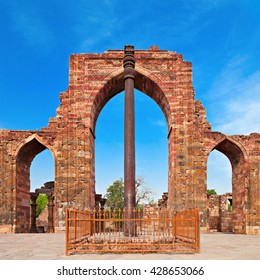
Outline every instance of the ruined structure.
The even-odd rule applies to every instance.
[[[43,150],[49,149],[53,156],[55,164],[54,212],[54,228],[55,232],[65,229],[65,209],[69,207],[83,208],[95,206],[95,165],[94,161],[95,129],[96,122],[100,112],[107,102],[117,94],[124,90],[123,50],[110,50],[102,54],[78,54],[70,56],[69,81],[68,89],[60,94],[60,105],[57,110],[56,117],[50,119],[48,127],[35,131],[0,130],[0,231],[5,232],[30,232],[30,181],[29,177],[31,161]],[[136,89],[151,97],[158,105],[164,113],[168,127],[168,188],[167,207],[178,210],[199,207],[201,212],[201,225],[203,230],[208,231],[209,225],[207,187],[207,160],[210,152],[215,149],[227,156],[232,166],[232,181],[233,187],[231,224],[232,232],[239,233],[260,234],[260,188],[259,184],[260,160],[260,134],[254,133],[246,136],[242,135],[229,136],[218,132],[213,132],[206,118],[206,112],[200,101],[195,100],[192,82],[192,66],[190,62],[186,62],[180,54],[152,47],[148,50],[135,50],[135,80],[134,85]]]
[[[31,209],[31,214],[30,212],[31,220],[30,231],[31,233],[35,233],[39,232],[39,229],[40,223],[36,216],[36,208],[37,204],[36,201],[39,195],[40,194],[44,194],[47,196],[48,202],[44,210],[47,222],[45,223],[46,229],[42,230],[43,232],[45,231],[49,233],[53,233],[54,231],[54,183],[55,182],[51,181],[50,182],[46,182],[41,188],[35,190],[35,192],[31,192],[30,195],[31,205],[30,203]],[[38,226],[37,224],[38,221]]]
[[[232,232],[232,194],[230,193],[224,193],[226,194],[218,195],[208,195],[208,203],[207,207],[208,213],[207,218],[208,216],[208,230],[214,232]]]

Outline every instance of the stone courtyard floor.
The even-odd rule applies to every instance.
[[[58,234],[0,234],[0,260],[158,260],[240,260],[260,260],[260,235],[240,235],[217,233],[205,234],[201,234],[200,239],[201,242],[200,253],[196,254],[81,254],[66,256],[65,253],[65,234],[60,233]]]

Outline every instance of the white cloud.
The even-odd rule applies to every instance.
[[[100,2],[99,5],[95,5],[93,2],[91,6],[88,2],[81,1],[76,8],[77,17],[72,27],[73,30],[78,37],[79,44],[78,47],[79,51],[89,51],[95,48],[95,52],[102,45],[102,41],[115,35],[116,31],[120,25],[120,22],[118,17],[114,10],[115,3],[108,1]]]
[[[229,102],[226,109],[226,115],[224,119],[226,122],[216,126],[216,130],[229,134],[249,134],[253,132],[260,133],[260,102],[255,102],[255,100],[249,100],[239,99],[233,102]]]
[[[152,124],[157,127],[167,129],[167,124],[165,120],[158,119],[153,121],[152,120]]]
[[[228,134],[249,134],[253,132],[260,132],[260,71],[258,70],[247,73],[249,71],[247,63],[247,56],[234,57],[230,62],[229,62],[215,81],[208,94],[209,95],[213,96],[212,101],[215,105],[215,113],[212,123],[213,130],[219,131]]]

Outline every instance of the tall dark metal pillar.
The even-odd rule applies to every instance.
[[[135,208],[136,203],[135,184],[135,126],[134,103],[134,93],[135,69],[134,47],[130,45],[125,45],[125,54],[123,62],[124,64],[124,73],[125,95],[124,123],[124,204],[126,211],[126,218],[130,219],[133,218],[133,211]],[[125,234],[132,236],[134,235],[134,223],[126,223],[126,229]]]

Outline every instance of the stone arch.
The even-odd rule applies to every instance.
[[[13,155],[14,155],[15,158],[17,158],[18,154],[23,146],[30,142],[31,141],[35,139],[37,141],[48,149],[51,153],[54,159],[55,157],[55,151],[54,153],[53,149],[42,137],[35,133],[36,134],[34,134],[23,140],[18,145],[14,151]]]
[[[50,151],[53,156],[54,162],[55,160],[54,154],[47,144],[43,143],[42,138],[36,135],[32,135],[24,141],[19,145],[16,151],[16,169],[15,184],[16,182],[15,197],[15,232],[29,232],[30,228],[30,167],[33,160],[37,155],[46,149]]]
[[[168,128],[169,131],[172,122],[171,118],[172,118],[169,102],[167,97],[159,85],[159,84],[163,83],[154,75],[153,75],[143,68],[137,66],[135,70],[136,74],[135,79],[135,88],[148,96],[155,101],[162,111],[165,117]],[[91,114],[90,127],[92,128],[94,137],[95,137],[95,133],[96,123],[99,115],[101,111],[108,101],[116,95],[123,91],[124,91],[124,84],[123,67],[117,69],[108,75],[103,81],[105,80],[105,82],[97,91],[97,93],[93,99],[91,105]],[[92,168],[92,175],[91,182],[94,182],[90,185],[95,185],[95,167],[94,158],[91,158],[92,162],[90,165]],[[91,136],[90,145],[90,150],[94,152],[94,141]],[[168,181],[171,176],[172,170],[168,169]],[[90,195],[92,196],[91,200],[93,205],[94,196],[94,192]],[[168,158],[170,157],[170,153],[168,151]],[[173,141],[170,138],[169,141]],[[171,145],[168,143],[168,147]]]
[[[165,94],[159,85],[161,82],[160,80],[143,68],[137,65],[136,69],[135,88],[145,94],[151,98],[156,102],[163,112],[167,122],[168,128],[170,128],[171,122],[171,117],[170,106],[167,98]],[[97,119],[102,109],[108,101],[116,95],[124,90],[124,84],[123,69],[121,68],[110,73],[110,78],[106,77],[105,81],[95,96],[92,104],[91,121],[90,126],[95,133],[95,128]]]
[[[51,118],[47,127],[39,131],[0,130],[0,144],[1,178],[0,183],[2,203],[0,207],[1,219],[0,224],[17,225],[17,232],[26,231],[26,226],[22,227],[26,221],[23,202],[28,196],[29,190],[22,186],[20,193],[17,184],[18,177],[28,170],[33,157],[45,149],[49,149],[54,157],[55,165],[55,205],[56,231],[63,230],[65,223],[65,210],[69,205],[80,208],[94,207],[95,203],[94,141],[95,137],[95,126],[99,113],[108,101],[118,93],[124,90],[123,67],[124,50],[109,50],[102,54],[82,54],[72,55],[70,59],[69,80],[68,90],[60,94],[60,105],[56,112],[56,117]],[[213,132],[206,118],[206,111],[200,102],[194,99],[194,91],[192,83],[192,64],[184,60],[181,54],[166,50],[160,50],[156,47],[152,47],[148,50],[135,50],[136,66],[136,80],[135,87],[149,96],[158,104],[165,116],[168,126],[168,191],[168,206],[178,210],[197,207],[206,215],[206,167],[207,157],[211,150],[216,149],[225,154],[232,163],[234,176],[233,184],[237,191],[237,208],[234,214],[234,232],[244,232],[245,220],[250,232],[255,233],[260,233],[259,216],[260,211],[259,202],[259,133],[253,133],[249,135],[241,135],[227,136],[219,132]],[[18,211],[22,213],[18,221],[14,221]],[[201,223],[206,224],[205,218]]]
[[[225,141],[227,141],[235,145],[239,149],[243,156],[246,161],[248,157],[247,152],[243,145],[234,139],[230,136],[226,135],[223,135],[218,141],[214,142],[213,142],[208,151],[208,154],[215,149],[216,149],[216,147]],[[226,153],[225,155],[227,156]]]
[[[232,223],[232,231],[235,233],[246,233],[246,200],[247,202],[246,172],[245,168],[246,164],[246,155],[245,151],[242,146],[230,137],[224,137],[216,143],[211,151],[215,149],[225,155],[229,160],[231,164],[232,170],[232,213],[231,217]]]

